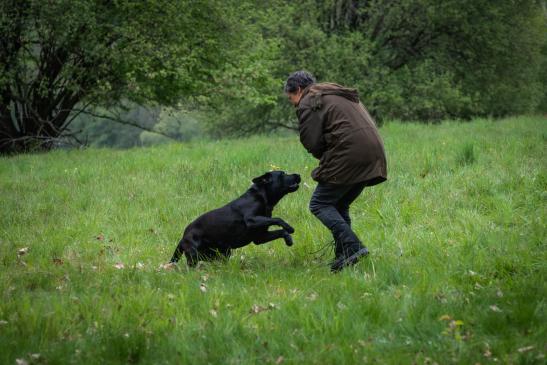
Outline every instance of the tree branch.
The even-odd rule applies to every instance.
[[[165,133],[139,125],[138,123],[122,119],[116,116],[111,116],[102,114],[98,114],[90,111],[84,110],[79,110],[78,113],[82,113],[88,115],[98,118],[109,120],[120,124],[132,126],[142,130],[161,135],[168,138],[176,141],[177,139]],[[75,111],[74,109],[71,111]]]

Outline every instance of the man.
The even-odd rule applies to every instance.
[[[346,266],[355,264],[360,258],[367,255],[368,251],[351,228],[351,221],[349,213],[350,204],[357,198],[366,186],[371,186],[387,181],[387,166],[383,143],[373,120],[359,99],[357,90],[330,83],[317,83],[310,73],[298,70],[287,79],[284,89],[290,101],[297,109],[299,124],[300,140],[309,153],[320,160],[319,165],[312,173],[312,178],[318,182],[310,202],[310,210],[333,234],[335,245],[335,257],[331,264],[331,272],[338,272]]]

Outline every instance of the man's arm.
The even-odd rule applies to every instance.
[[[303,104],[297,109],[297,113],[299,121],[299,125],[300,141],[309,153],[311,153],[315,158],[320,159],[325,149],[325,143],[323,135],[323,122],[321,116],[317,111],[313,111],[309,105]]]

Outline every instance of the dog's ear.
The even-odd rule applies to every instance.
[[[257,177],[256,177],[251,181],[255,184],[259,186],[262,186],[267,184],[271,182],[272,180],[272,176],[270,172],[269,172]]]

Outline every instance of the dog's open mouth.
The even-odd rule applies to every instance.
[[[291,191],[295,191],[298,190],[299,186],[299,183],[297,182],[289,186],[289,188]]]
[[[289,184],[289,189],[291,192],[296,191],[299,187],[299,183],[300,185],[301,180],[300,176],[296,174],[294,174],[294,183],[290,185]]]

